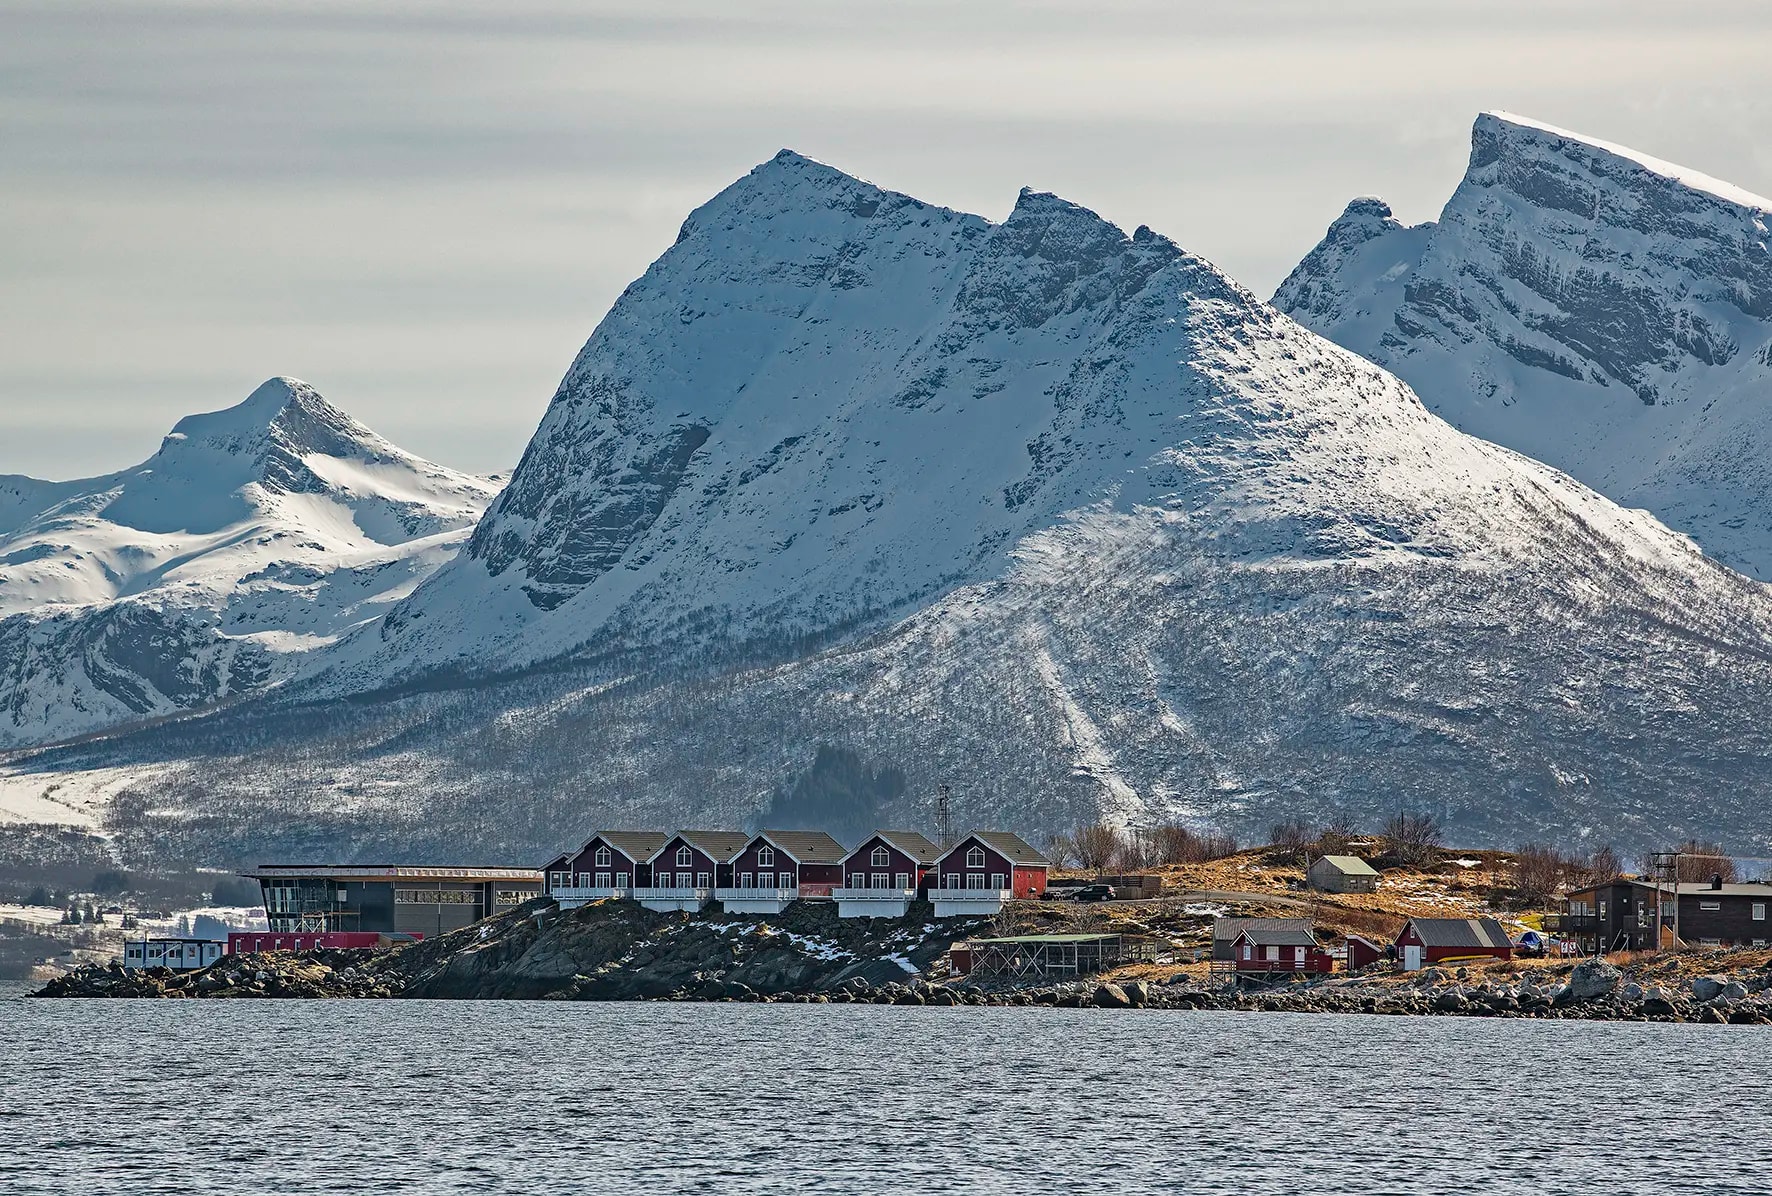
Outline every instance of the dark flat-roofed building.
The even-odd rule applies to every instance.
[[[1717,879],[1679,884],[1677,894],[1669,884],[1621,877],[1569,892],[1556,928],[1585,952],[1667,949],[1675,946],[1676,923],[1679,942],[1707,946],[1762,946],[1772,942],[1772,884],[1730,883]]]
[[[260,883],[270,931],[302,933],[348,931],[419,934],[429,937],[463,927],[542,894],[543,872],[525,868],[379,864],[351,865],[265,864],[241,874]]]

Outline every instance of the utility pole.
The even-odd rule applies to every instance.
[[[946,783],[938,784],[937,791],[935,813],[935,826],[940,846],[944,852],[952,848],[955,839],[949,787]]]

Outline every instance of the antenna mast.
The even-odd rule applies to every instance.
[[[955,837],[949,787],[945,782],[937,786],[935,813],[935,828],[939,843],[944,852],[953,846]]]

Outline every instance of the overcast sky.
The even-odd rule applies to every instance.
[[[1023,184],[1057,192],[1131,228],[1147,222],[1266,295],[1354,194],[1383,194],[1406,220],[1432,219],[1460,176],[1475,113],[1501,107],[1615,141],[1772,194],[1772,5],[1655,2],[1455,3],[942,0],[927,3],[751,2],[542,3],[537,1],[234,3],[0,3],[0,471],[59,478],[110,470],[145,458],[180,415],[233,405],[268,375],[294,374],[402,446],[454,466],[491,471],[514,463],[567,364],[621,288],[669,244],[687,211],[784,145],[900,191],[1000,220]]]

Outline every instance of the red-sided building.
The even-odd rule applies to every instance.
[[[1319,945],[1309,928],[1271,924],[1290,920],[1272,919],[1250,919],[1232,942],[1232,955],[1235,970],[1240,973],[1323,975],[1333,971],[1333,958]]]
[[[844,848],[824,831],[761,831],[750,839],[730,862],[731,881],[715,891],[727,913],[780,913],[792,901],[803,898],[828,898],[841,881]]]
[[[936,879],[929,890],[937,917],[985,914],[1000,910],[1004,901],[1034,899],[1046,890],[1049,861],[1034,848],[1012,833],[999,831],[972,831],[939,857],[933,870]]]
[[[1403,970],[1415,970],[1437,962],[1489,958],[1511,960],[1513,942],[1493,917],[1476,918],[1414,918],[1405,923],[1396,941],[1397,959]]]
[[[942,853],[936,844],[918,832],[881,830],[876,832],[843,858],[844,887],[853,890],[878,889],[910,890],[914,892],[927,886],[928,879]]]
[[[651,871],[650,886],[636,888],[634,895],[645,907],[661,911],[698,909],[710,899],[717,888],[731,887],[733,883],[732,861],[750,843],[751,837],[743,832],[688,830],[674,834],[646,861]]]
[[[647,831],[605,831],[593,836],[574,857],[571,868],[580,887],[623,890],[650,885],[650,861],[664,844],[667,837],[664,833]]]
[[[942,850],[934,843],[918,832],[879,830],[845,855],[842,865],[843,884],[834,891],[840,917],[903,917],[920,890],[927,888]]]

